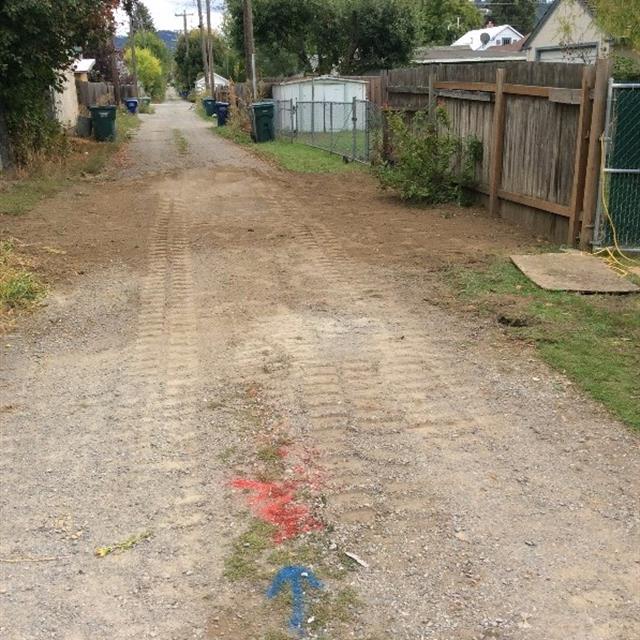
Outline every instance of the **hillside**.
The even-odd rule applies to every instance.
[[[174,51],[176,47],[179,34],[177,31],[163,30],[156,31],[156,33],[165,43],[169,50]],[[120,50],[123,49],[129,36],[121,35],[117,35],[115,38],[115,47]]]

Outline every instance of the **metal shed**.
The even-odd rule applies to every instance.
[[[273,98],[278,107],[276,117],[276,127],[280,130],[292,129],[298,132],[331,131],[348,131],[354,128],[354,114],[356,119],[355,129],[364,129],[366,117],[367,82],[362,80],[328,76],[293,79],[272,86]]]

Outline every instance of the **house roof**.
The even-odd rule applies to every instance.
[[[303,77],[295,78],[283,81],[277,84],[282,85],[308,83],[314,82],[315,83],[341,83],[349,82],[347,83],[367,84],[367,81],[350,78],[347,78],[339,76],[319,76],[317,77]]]
[[[96,60],[91,58],[83,58],[75,61],[72,66],[72,70],[76,73],[87,73],[91,71],[95,65]]]
[[[484,44],[481,39],[481,34],[485,33],[489,35],[491,41],[495,40],[503,31],[509,29],[516,33],[520,38],[524,37],[517,30],[509,25],[498,25],[498,26],[481,29],[477,29],[469,31],[452,43],[451,47],[468,47],[475,50],[481,48]]]
[[[530,49],[530,44],[540,31],[557,8],[562,0],[554,0],[548,7],[543,15],[534,27],[530,34],[526,38],[522,45],[523,49]],[[576,0],[579,5],[584,9],[586,13],[592,17],[594,16],[593,12],[587,0]]]
[[[484,50],[474,50],[464,47],[424,47],[416,49],[413,59],[413,62],[420,64],[496,61],[526,60],[526,53],[512,47],[514,45],[494,46]]]

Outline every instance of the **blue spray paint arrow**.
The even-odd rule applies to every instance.
[[[303,628],[304,616],[304,602],[303,583],[305,579],[311,587],[318,589],[323,587],[322,583],[318,580],[312,571],[302,566],[287,566],[278,571],[267,592],[267,597],[271,599],[275,597],[287,583],[290,583],[293,597],[293,611],[290,620],[290,627],[302,635],[304,632]]]

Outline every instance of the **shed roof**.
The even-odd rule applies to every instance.
[[[276,84],[285,85],[307,83],[334,83],[338,82],[347,83],[368,84],[367,81],[352,78],[337,76],[320,76],[316,77],[305,77],[288,79]]]
[[[509,45],[492,47],[484,50],[474,50],[464,47],[425,47],[416,49],[413,59],[415,63],[422,64],[468,62],[481,62],[500,61],[521,60],[526,59],[526,53]]]
[[[95,65],[96,60],[92,58],[83,58],[75,61],[72,67],[74,73],[87,73],[91,71]]]

